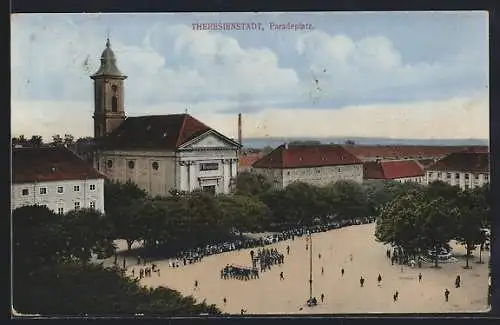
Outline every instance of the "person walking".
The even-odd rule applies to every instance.
[[[194,285],[194,286],[195,291],[198,287],[198,280],[195,280]]]
[[[461,280],[460,275],[457,275],[455,282],[455,286],[456,288],[460,288],[461,282]]]
[[[393,295],[393,302],[397,302],[399,294],[397,290]]]
[[[382,278],[380,274],[378,274],[378,279],[377,277],[378,285],[379,287],[381,284]]]
[[[290,246],[287,246],[287,255],[289,255],[290,251]]]
[[[345,271],[343,267],[341,270],[341,275],[343,278],[344,274]]]
[[[447,301],[448,303],[450,291],[446,288],[444,294],[446,303]]]
[[[324,269],[322,266],[321,271],[321,275],[325,274],[324,273]]]
[[[227,301],[226,297],[224,297],[223,300],[223,304],[226,305]]]
[[[283,280],[284,280],[284,276],[283,272],[280,272],[280,281]]]
[[[322,293],[320,297],[322,304],[324,301],[325,295]]]
[[[422,275],[420,272],[418,275],[418,281],[421,282],[422,280]]]
[[[360,287],[363,287],[364,285],[365,280],[361,275],[359,282],[360,280]]]

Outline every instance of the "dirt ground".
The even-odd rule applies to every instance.
[[[471,269],[465,269],[464,247],[451,244],[454,248],[453,253],[460,260],[455,263],[442,264],[438,270],[425,264],[421,269],[392,265],[386,256],[386,246],[374,240],[375,224],[367,224],[343,228],[313,235],[313,293],[320,303],[314,307],[304,306],[309,294],[309,252],[306,248],[305,237],[280,242],[272,245],[285,255],[285,263],[281,266],[273,266],[271,270],[260,274],[260,279],[245,281],[233,279],[220,279],[220,270],[227,264],[251,266],[250,249],[231,252],[205,257],[202,262],[176,268],[169,267],[167,261],[155,261],[160,269],[160,276],[154,272],[152,277],[141,279],[142,285],[153,286],[166,286],[180,291],[185,295],[193,295],[197,300],[215,304],[225,312],[238,315],[242,308],[247,310],[247,314],[283,314],[360,313],[423,313],[487,311],[488,261],[490,252],[483,252],[484,265],[476,263],[480,252],[474,252],[475,257],[470,260]],[[136,277],[139,269],[134,258],[127,262],[129,275],[134,268]],[[454,282],[456,275],[461,275],[462,283],[461,288],[455,289]],[[444,294],[446,287],[450,292],[449,301],[445,303]],[[399,291],[399,298],[395,303],[392,298],[395,291]],[[364,287],[360,286],[359,280],[362,275],[366,279]],[[381,286],[377,284],[378,273],[382,276]],[[280,282],[279,273],[284,272],[285,280]],[[418,281],[418,272],[422,272],[422,282]],[[322,304],[319,298],[323,292],[325,299]],[[196,279],[199,284],[198,289],[193,288]],[[286,248],[290,246],[290,255],[286,255]],[[341,276],[341,268],[345,268],[345,275]],[[222,303],[225,296],[228,303]],[[324,274],[320,274],[323,266]]]

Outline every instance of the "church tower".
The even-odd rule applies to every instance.
[[[116,59],[110,45],[109,37],[106,43],[106,47],[102,53],[100,61],[101,63],[99,70],[90,77],[94,82],[94,105],[95,105],[93,118],[94,120],[94,137],[97,138],[107,135],[118,127],[126,118],[124,107],[124,81],[127,77],[120,72],[116,65]]]

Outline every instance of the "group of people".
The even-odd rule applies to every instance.
[[[284,254],[280,253],[276,248],[264,248],[258,250],[256,255],[253,250],[250,252],[252,263],[253,268],[256,268],[258,262],[260,264],[260,268],[261,272],[268,270],[270,270],[273,265],[280,265],[284,263]]]
[[[137,261],[137,265],[139,266],[138,279],[140,280],[146,277],[151,277],[153,273],[157,273],[158,277],[160,277],[160,269],[150,260],[145,259],[138,256]],[[135,272],[135,268],[131,268],[131,273],[133,278],[136,278]],[[141,263],[143,267],[140,267]],[[149,263],[152,266],[148,266]]]
[[[258,279],[259,277],[259,273],[257,269],[240,266],[232,265],[226,265],[221,271],[220,275],[221,279],[230,279],[232,278],[246,281],[252,279]]]

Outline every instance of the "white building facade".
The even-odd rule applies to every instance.
[[[450,185],[459,187],[463,190],[482,186],[490,182],[489,156],[488,152],[472,150],[451,154],[440,160],[426,170],[426,183],[429,184],[435,181],[441,181]]]
[[[363,163],[340,146],[312,146],[298,145],[296,146],[281,146],[262,158],[253,165],[252,170],[255,172],[263,175],[271,181],[276,189],[282,189],[295,182],[301,182],[316,186],[326,186],[339,181],[352,181],[358,183],[363,183]]]
[[[463,190],[476,187],[480,187],[485,184],[489,183],[489,173],[479,173],[459,171],[448,171],[426,170],[426,182],[427,184],[431,183],[435,181],[441,181],[451,185],[460,187]]]
[[[37,205],[47,206],[52,211],[63,214],[71,210],[83,208],[92,208],[104,213],[104,178],[99,179],[70,180],[43,182],[37,182],[13,184],[11,190],[11,209],[13,210],[22,206]]]
[[[88,163],[81,159],[68,149],[61,147],[44,147],[40,148],[14,148],[12,152],[12,175],[11,198],[11,210],[24,206],[35,205],[41,205],[46,206],[53,211],[61,214],[75,209],[86,208],[92,208],[104,213],[104,175],[99,173]]]

